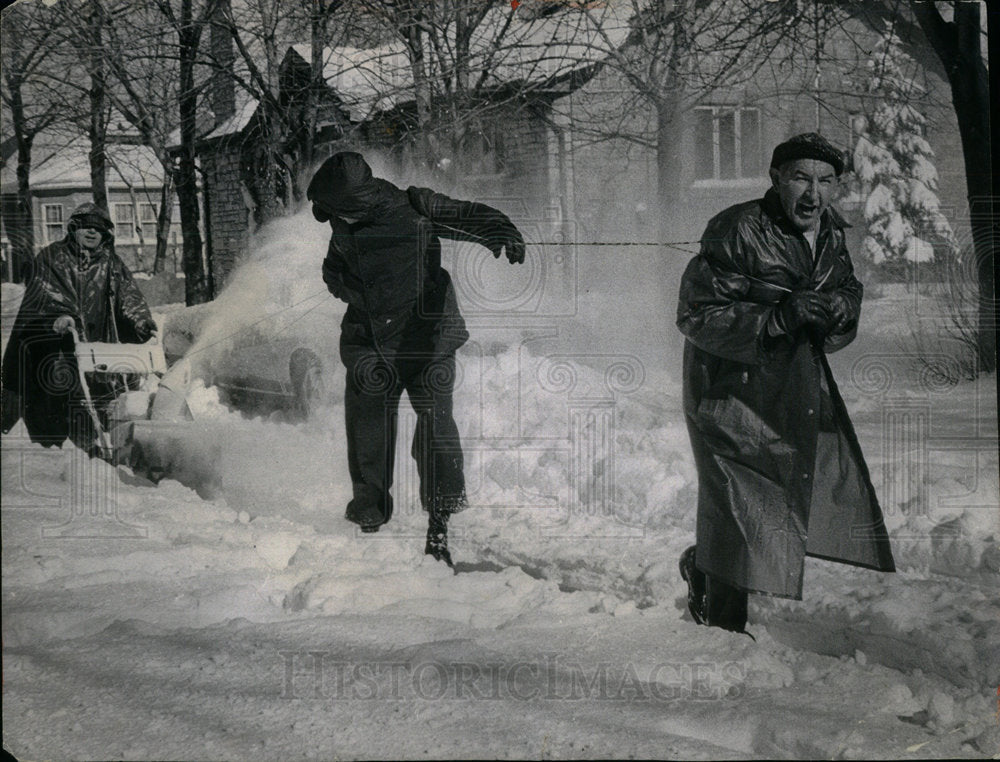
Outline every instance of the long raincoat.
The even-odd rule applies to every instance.
[[[730,207],[709,221],[698,255],[689,263],[681,283],[677,325],[687,338],[684,356],[684,409],[699,476],[696,565],[704,572],[744,590],[801,599],[804,556],[809,555],[884,571],[895,569],[880,507],[858,441],[825,355],[849,344],[855,337],[863,292],[846,249],[843,219],[831,208],[824,213],[816,240],[816,255],[783,213],[777,194],[771,189],[764,198]],[[790,291],[806,288],[845,296],[851,306],[852,318],[841,331],[824,336],[774,334],[768,325],[775,308]]]
[[[60,445],[70,434],[70,411],[83,400],[77,371],[72,358],[72,339],[53,332],[53,324],[60,315],[72,316],[81,341],[141,343],[148,340],[155,326],[146,302],[126,265],[114,252],[113,226],[106,212],[93,204],[84,204],[69,218],[66,238],[42,249],[36,257],[2,362],[3,388],[20,396],[20,412],[31,440],[50,445]],[[74,234],[82,218],[95,215],[101,218],[108,230],[97,248],[89,251],[77,245]],[[17,421],[5,421],[5,426]]]

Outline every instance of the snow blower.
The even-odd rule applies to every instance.
[[[147,422],[154,417],[164,421],[193,420],[184,398],[185,385],[177,379],[183,376],[183,367],[176,373],[168,373],[162,345],[154,338],[143,344],[83,342],[73,326],[67,329],[72,338],[85,409],[96,432],[96,455],[113,464],[133,465],[135,445],[135,423]],[[100,390],[99,405],[95,403],[94,390]]]

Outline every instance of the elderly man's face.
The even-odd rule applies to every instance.
[[[76,242],[82,249],[94,249],[98,247],[102,239],[102,234],[100,230],[92,227],[81,227],[76,230],[74,234]]]
[[[833,198],[837,185],[837,179],[834,167],[830,164],[816,159],[800,159],[782,164],[778,169],[771,169],[770,174],[774,188],[778,192],[783,210],[788,218],[798,230],[805,232],[817,229],[823,212],[829,205]]]

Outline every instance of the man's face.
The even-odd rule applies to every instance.
[[[84,249],[95,249],[100,245],[102,238],[102,234],[100,230],[92,227],[81,227],[75,231],[74,236],[77,244]]]
[[[770,171],[773,186],[779,195],[782,207],[787,217],[798,230],[805,232],[817,229],[823,212],[832,201],[837,184],[837,179],[834,167],[829,163],[814,159],[800,159],[782,164],[779,168]]]

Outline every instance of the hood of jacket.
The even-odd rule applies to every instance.
[[[371,169],[361,154],[354,152],[340,152],[327,159],[316,172],[307,188],[307,197],[313,204],[313,213],[318,221],[325,222],[333,216],[345,216],[362,220],[370,218],[381,197],[381,186],[386,183],[373,177]]]
[[[114,243],[114,225],[110,216],[106,210],[96,204],[88,202],[80,205],[71,214],[66,227],[67,237],[73,251],[77,251],[78,247],[74,235],[77,230],[83,227],[94,227],[102,232],[102,240],[99,249],[109,246]]]

